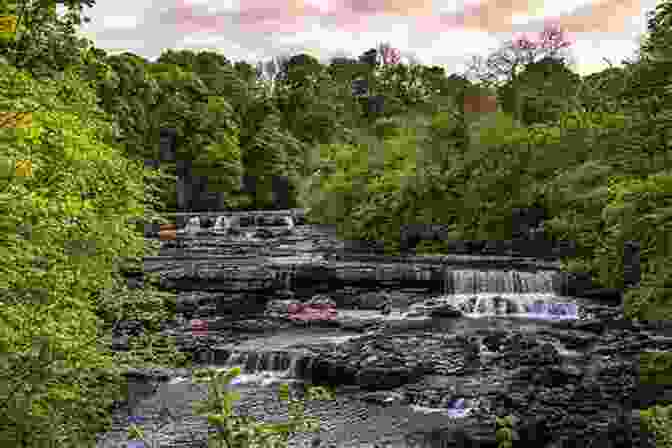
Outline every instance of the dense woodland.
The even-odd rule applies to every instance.
[[[181,365],[187,361],[159,337],[142,337],[130,353],[111,353],[105,344],[115,321],[138,317],[153,328],[170,315],[175,296],[151,289],[129,291],[120,280],[120,270],[141,265],[142,256],[156,251],[133,223],[139,218],[161,221],[160,213],[175,208],[175,165],[162,162],[157,170],[144,162],[159,158],[159,128],[176,129],[178,159],[192,160],[195,172],[207,177],[210,187],[225,193],[226,207],[233,209],[270,208],[272,176],[290,178],[292,206],[307,208],[311,222],[336,224],[343,238],[382,240],[392,253],[398,249],[400,224],[435,223],[449,226],[452,239],[509,239],[512,207],[542,206],[547,212],[546,231],[555,239],[577,241],[578,257],[563,260],[568,270],[590,272],[604,287],[622,287],[622,242],[635,239],[642,244],[642,282],[624,296],[627,317],[648,320],[672,318],[672,1],[662,1],[648,20],[648,30],[634,59],[582,78],[571,69],[561,31],[548,30],[536,40],[516,40],[476,61],[468,74],[449,74],[442,67],[400,62],[393,48],[380,44],[356,58],[336,58],[325,64],[304,53],[264,63],[229,60],[215,52],[165,51],[154,63],[131,53],[110,55],[75,34],[93,0],[65,0],[69,13],[58,17],[52,0],[1,3],[0,66],[0,275],[1,413],[1,446],[43,446],[50,439],[60,447],[80,446],[107,422],[107,408],[123,387],[115,369],[123,365],[150,361]],[[253,196],[241,190],[241,175],[256,177],[258,189]],[[424,250],[441,250],[441,243],[434,243]]]

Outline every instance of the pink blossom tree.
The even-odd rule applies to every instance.
[[[383,65],[395,65],[399,64],[401,60],[400,56],[400,52],[397,48],[393,48],[389,43],[380,43],[378,49],[378,53]]]
[[[553,23],[548,23],[542,32],[538,34],[536,38],[531,38],[525,34],[517,35],[511,40],[505,43],[503,47],[490,54],[487,58],[474,57],[466,72],[470,77],[475,78],[486,87],[497,87],[505,83],[514,83],[520,73],[527,65],[547,57],[558,58],[561,50],[569,48],[572,44],[567,34],[557,25]],[[520,117],[520,113],[516,112],[516,118]]]

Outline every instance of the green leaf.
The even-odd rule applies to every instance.
[[[279,399],[282,401],[289,401],[289,396],[290,398],[289,391],[289,385],[285,383],[279,385]]]

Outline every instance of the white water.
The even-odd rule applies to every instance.
[[[463,293],[440,296],[421,303],[412,305],[409,312],[425,312],[442,305],[449,304],[463,312],[465,316],[473,318],[498,316],[515,317],[534,319],[555,320],[578,319],[578,306],[571,298],[559,296],[552,293],[528,293],[524,294],[504,293],[487,293],[467,294]]]

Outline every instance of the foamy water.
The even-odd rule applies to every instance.
[[[524,294],[506,293],[479,293],[475,294],[455,294],[436,297],[418,304],[410,305],[411,312],[426,312],[443,305],[451,305],[462,312],[467,317],[474,318],[500,316],[547,320],[565,320],[578,318],[578,306],[573,299],[550,293],[528,293]]]

